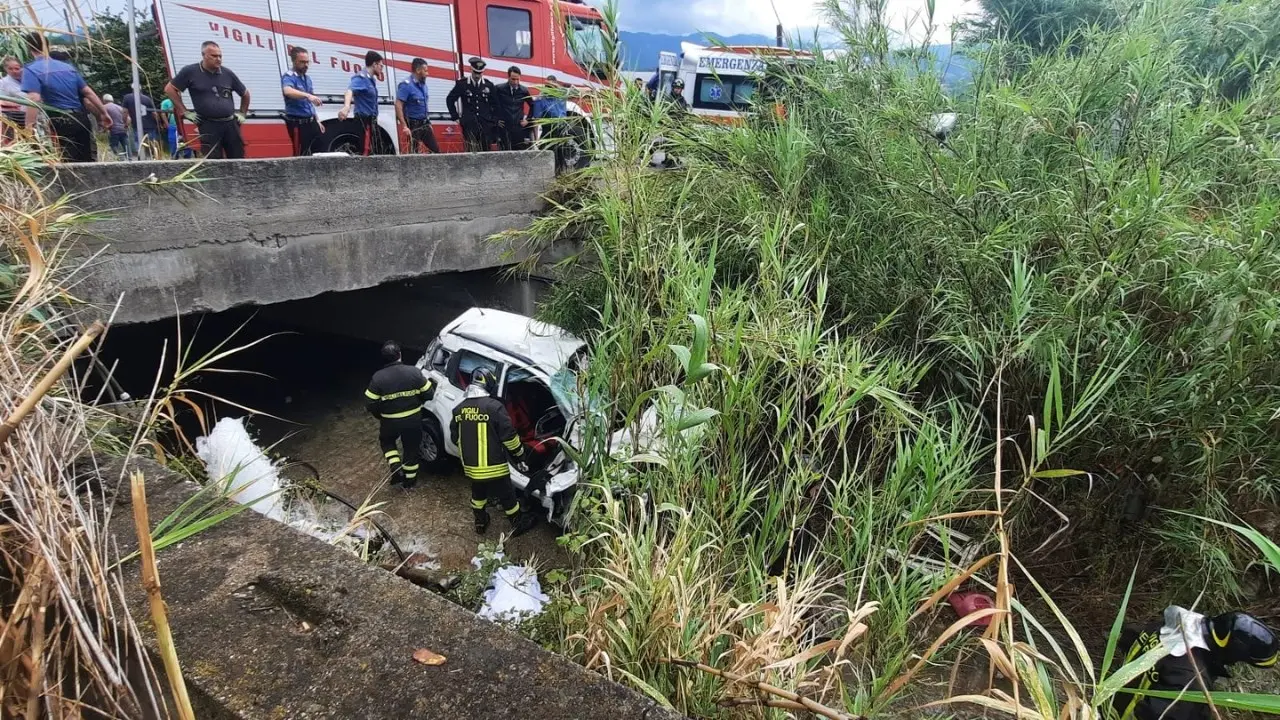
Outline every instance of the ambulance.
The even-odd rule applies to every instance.
[[[420,56],[429,63],[429,110],[435,134],[444,152],[464,150],[461,128],[450,120],[445,101],[467,59],[475,55],[487,61],[486,76],[496,83],[505,82],[508,67],[521,67],[524,82],[534,91],[552,74],[564,85],[598,89],[607,73],[603,63],[605,26],[600,12],[581,0],[154,0],[153,11],[171,75],[184,66],[201,60],[201,44],[211,39],[221,46],[225,67],[234,71],[252,94],[251,110],[243,130],[247,157],[284,157],[293,150],[283,122],[284,106],[280,77],[291,68],[288,51],[298,45],[309,51],[315,91],[325,102],[317,111],[325,132],[314,149],[318,152],[350,152],[361,146],[362,129],[356,120],[337,120],[351,76],[360,70],[367,50],[375,50],[386,58],[384,78],[379,84],[379,126],[387,147],[399,148],[404,138],[395,118],[394,105],[397,83],[410,77],[411,60]],[[570,100],[568,113],[586,117],[585,108]],[[184,135],[194,141],[196,129],[188,123]]]
[[[679,56],[666,52],[660,54],[658,67],[659,91],[663,94],[669,93],[676,77],[684,81],[684,96],[693,114],[724,122],[731,122],[744,116],[765,80],[766,70],[770,64],[799,62],[814,57],[808,52],[768,46],[736,46],[708,48],[685,42]]]

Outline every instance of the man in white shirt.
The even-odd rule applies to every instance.
[[[3,116],[3,136],[6,142],[11,141],[14,137],[16,129],[23,126],[25,122],[25,106],[13,100],[18,99],[26,99],[26,94],[21,90],[22,71],[22,64],[16,57],[8,56],[3,59],[3,77],[0,77],[0,112]]]

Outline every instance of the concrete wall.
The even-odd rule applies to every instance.
[[[199,717],[252,720],[381,718],[591,720],[677,720],[678,716],[646,698],[593,673],[388,572],[361,562],[351,555],[249,510],[157,554],[160,578],[178,655]],[[195,486],[146,461],[135,464],[146,476],[150,517],[154,524],[193,495]],[[120,485],[111,527],[123,554],[136,547],[127,480]],[[123,584],[134,618],[149,617],[136,561],[127,565]],[[414,663],[412,654],[425,647],[448,658],[443,666],[429,667]],[[105,479],[121,477],[119,465],[104,472]],[[154,642],[148,623],[141,623],[146,641]]]
[[[276,303],[331,292],[372,287],[388,281],[446,272],[484,269],[511,263],[514,256],[484,239],[496,233],[524,227],[543,206],[542,195],[555,177],[551,153],[540,152],[216,161],[203,164],[194,173],[202,182],[184,185],[163,182],[191,169],[193,162],[103,163],[63,167],[60,181],[64,190],[77,195],[75,206],[107,216],[91,224],[77,252],[99,253],[76,287],[79,297],[108,310],[123,293],[124,300],[117,323],[143,322],[186,313],[222,310],[239,305]]]

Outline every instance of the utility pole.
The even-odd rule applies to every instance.
[[[780,48],[783,47],[783,25],[774,0],[770,0],[771,9],[773,10],[777,22],[776,29],[776,46]]]
[[[134,0],[128,0],[130,55],[132,71],[132,84],[136,140],[138,151],[138,158],[141,159],[144,137],[144,119],[141,100],[141,92],[138,49],[137,44],[137,15],[135,9]]]

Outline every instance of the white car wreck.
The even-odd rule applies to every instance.
[[[525,447],[532,455],[528,463],[532,473],[544,468],[550,475],[545,491],[538,497],[546,510],[548,520],[562,525],[571,505],[578,478],[577,469],[561,446],[561,438],[570,438],[581,409],[578,394],[578,372],[586,367],[586,343],[563,329],[516,314],[490,309],[472,308],[444,327],[417,365],[437,386],[434,396],[424,406],[423,462],[429,465],[438,464],[448,456],[460,456],[447,431],[454,409],[462,401],[474,369],[488,367],[499,379],[499,394]],[[525,491],[530,477],[513,467],[511,477],[518,491]]]

